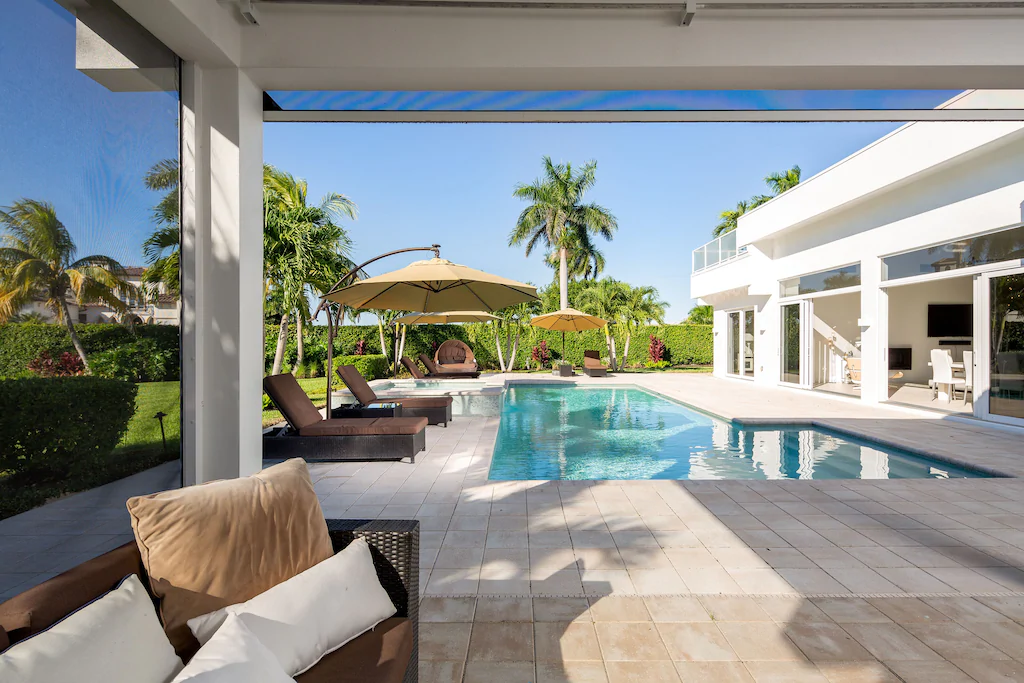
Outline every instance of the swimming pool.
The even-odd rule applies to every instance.
[[[981,477],[986,475],[836,432],[797,426],[742,427],[637,388],[590,388],[547,385],[511,386],[505,390],[498,436],[490,470],[491,480],[726,479],[868,479]]]

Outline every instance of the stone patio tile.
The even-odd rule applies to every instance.
[[[843,628],[876,658],[886,662],[908,660],[933,660],[942,659],[939,655],[898,624],[858,623],[843,624]]]
[[[604,663],[579,661],[567,662],[546,662],[538,661],[536,665],[537,673],[537,683],[608,683]]]
[[[702,547],[698,548],[667,548],[664,552],[677,570],[693,568],[693,569],[710,568],[720,569],[721,565],[707,549]]]
[[[775,571],[793,588],[794,592],[809,593],[850,593],[849,589],[835,579],[823,569],[781,568]]]
[[[1024,621],[1024,597],[1018,596],[1009,596],[1005,597],[977,597],[976,600],[1008,617],[1017,621]]]
[[[760,608],[766,612],[774,622],[781,624],[796,623],[831,623],[832,619],[827,615],[812,602],[806,598],[794,596],[781,596],[777,597],[759,597],[755,599]]]
[[[739,662],[696,662],[676,661],[675,666],[681,683],[754,683],[745,666]]]
[[[502,681],[502,683],[533,683],[535,679],[535,667],[532,660],[528,662],[505,661],[501,662],[485,661],[469,661],[466,665],[463,683],[494,683],[494,681]]]
[[[953,568],[930,568],[925,571],[957,591],[968,593],[1000,592],[1006,590],[1003,586],[985,577],[973,569],[962,567]]]
[[[949,617],[917,598],[868,598],[869,603],[897,623],[930,623],[948,621]]]
[[[475,622],[517,622],[521,621],[532,622],[533,618],[532,600],[528,597],[480,597],[477,601],[475,617]]]
[[[776,661],[805,659],[798,647],[787,637],[782,627],[773,623],[755,622],[716,622],[715,622],[741,660],[769,660]]]
[[[756,683],[829,683],[825,677],[817,667],[810,663],[790,661],[753,661],[744,663]]]
[[[885,663],[906,683],[978,683],[975,679],[969,676],[956,666],[946,661],[895,661]]]
[[[813,568],[817,566],[816,564],[800,551],[793,548],[752,548],[769,566],[777,568],[781,567],[802,568]]]
[[[835,662],[817,662],[818,668],[830,683],[901,683],[900,679],[881,662],[871,661]]]
[[[784,630],[791,640],[796,643],[806,657],[812,661],[856,661],[871,660],[871,655],[858,642],[839,626],[833,623],[793,623],[786,625]]]
[[[916,593],[942,593],[955,592],[953,588],[922,569],[913,567],[909,568],[877,568],[875,571],[891,582],[907,592]]]
[[[602,661],[602,656],[593,622],[541,622],[534,624],[537,662],[550,662],[583,660]]]
[[[816,598],[812,601],[825,614],[831,619],[840,624],[851,623],[891,623],[890,619],[864,599],[850,597],[852,598]]]
[[[1013,622],[971,621],[961,624],[966,628],[992,645],[998,648],[1007,654],[1018,659],[1024,659],[1024,626]]]
[[[469,662],[477,661],[532,662],[534,657],[533,623],[524,622],[483,623],[478,621],[473,624],[471,641],[469,647]]]
[[[470,548],[442,546],[434,562],[434,569],[480,568],[483,558],[484,550],[482,547]]]
[[[546,622],[593,621],[589,609],[589,601],[585,598],[533,597],[533,616],[535,622]]]
[[[703,594],[726,593],[742,593],[743,591],[727,571],[721,568],[677,568],[677,571],[685,584],[692,593]]]
[[[953,663],[980,683],[1014,683],[1024,680],[1024,665],[1019,661],[1010,660],[1000,661],[954,660]]]
[[[419,679],[420,683],[451,683],[454,681],[461,681],[463,676],[465,664],[465,660],[452,661],[430,660],[425,660],[421,658],[419,665]]]
[[[700,622],[711,621],[711,618],[697,597],[679,596],[659,596],[643,598],[652,619],[657,622]]]
[[[638,597],[625,597],[610,596],[598,598],[590,598],[590,614],[594,621],[604,622],[615,621],[650,621],[652,617],[647,608],[644,598]]]
[[[711,622],[662,622],[657,625],[658,631],[670,655],[674,660],[685,661],[729,661],[739,659],[715,623]]]
[[[420,604],[420,618],[422,622],[460,623],[468,623],[473,621],[477,599],[470,597],[451,598],[447,597],[424,597]]]
[[[960,623],[977,621],[986,622],[1003,622],[1008,621],[1007,617],[999,612],[985,605],[978,600],[968,597],[933,597],[922,599],[925,603],[941,612],[951,619]]]
[[[827,572],[853,593],[895,593],[902,592],[902,589],[884,578],[872,569],[865,567],[854,567],[849,569],[837,568],[828,569]]]
[[[605,662],[622,661],[635,661],[670,660],[668,653],[653,622],[595,622],[595,626]]]
[[[670,567],[660,569],[628,569],[628,575],[637,593],[644,594],[676,594],[689,592],[688,588],[676,571]]]
[[[576,561],[577,567],[581,569],[608,570],[616,569],[623,570],[626,566],[616,547],[604,548],[578,548],[574,546],[572,552]]]
[[[471,631],[474,626],[470,623],[421,623],[419,635],[419,654],[422,660],[465,661],[468,651]]]
[[[479,569],[436,569],[431,571],[430,577],[427,583],[426,593],[436,595],[465,595],[477,593],[479,582]]]
[[[764,569],[732,569],[726,570],[745,594],[787,594],[795,592],[791,585],[784,579],[778,573],[773,567]]]
[[[546,595],[583,595],[583,588],[579,571],[574,569],[568,570],[542,570],[530,569],[531,593]]]
[[[1005,587],[1006,590],[1015,591],[1019,592],[1024,590],[1024,571],[1017,567],[987,567],[975,569],[977,573],[996,582]]]
[[[903,624],[904,628],[944,658],[949,659],[971,659],[994,660],[1010,658],[1006,654],[986,642],[963,627],[952,622],[920,623]]]
[[[701,596],[699,600],[701,604],[714,621],[747,621],[770,622],[773,620],[753,598],[738,596]]]
[[[605,663],[609,683],[647,683],[654,681],[669,683],[677,683],[679,679],[672,661],[646,661],[642,662],[626,661],[610,661]]]
[[[624,595],[633,594],[637,592],[630,575],[626,570],[588,570],[580,572],[583,585],[583,592],[589,596]]]

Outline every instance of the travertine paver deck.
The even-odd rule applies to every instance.
[[[309,466],[327,516],[417,518],[421,521],[423,617],[421,651],[423,681],[891,681],[1024,681],[1024,479],[764,481],[489,482],[487,476],[499,419],[457,418],[448,428],[428,427],[428,450],[411,463],[322,463]],[[821,396],[689,375],[641,375],[608,380],[622,384],[636,383],[728,417],[782,421],[813,419],[817,424],[853,430],[899,445],[911,441],[939,456],[964,458],[1017,475],[1024,450],[1020,434],[940,419],[932,414],[865,406]],[[0,565],[6,565],[20,534],[35,527],[36,515],[68,514],[75,502],[61,502],[0,523]],[[129,532],[126,520],[108,528],[111,542]],[[122,484],[103,498],[126,497],[137,492]],[[22,581],[18,590],[47,575],[43,570]],[[15,558],[45,557],[53,547]]]

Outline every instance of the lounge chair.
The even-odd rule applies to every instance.
[[[480,376],[480,371],[454,371],[444,370],[434,363],[434,362],[426,353],[421,353],[418,357],[428,371],[427,377],[431,379],[457,379],[476,378]]]
[[[286,420],[290,429],[264,435],[263,443],[263,457],[270,459],[301,457],[307,460],[331,461],[398,460],[407,457],[414,461],[416,454],[425,449],[425,430],[429,420],[423,417],[397,417],[324,419],[292,375],[287,373],[263,378],[264,389]]]
[[[412,359],[406,356],[402,356],[401,361],[403,365],[410,373],[414,379],[426,379],[427,376],[423,373]]]
[[[584,365],[583,369],[584,373],[591,377],[603,377],[607,376],[607,366],[601,363],[599,351],[593,350],[586,350],[584,353]]]
[[[351,365],[340,365],[336,372],[362,407],[368,407],[382,403],[397,403],[401,405],[403,416],[426,418],[430,424],[446,424],[452,420],[452,406],[453,400],[451,396],[439,396],[391,397],[379,398],[356,368]]]
[[[441,344],[435,352],[434,361],[442,372],[470,372],[477,371],[478,367],[473,351],[464,342],[454,339],[449,339]]]

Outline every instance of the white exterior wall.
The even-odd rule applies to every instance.
[[[738,245],[749,244],[748,255],[691,276],[691,295],[715,306],[715,375],[726,375],[727,323],[726,311],[756,305],[755,382],[770,385],[779,383],[780,342],[779,281],[857,263],[861,264],[860,314],[863,367],[862,400],[874,402],[886,399],[889,328],[888,296],[881,284],[881,257],[917,249],[1019,223],[1024,192],[1024,123],[916,123],[904,127],[739,219]],[[907,176],[890,173],[893,166],[918,157],[939,160],[934,166],[904,165]],[[875,181],[863,181],[877,170],[889,181],[888,185],[877,189]],[[916,369],[921,353],[915,346],[914,361]],[[1024,91],[1015,94],[1024,103]],[[966,146],[962,135],[973,143]]]

